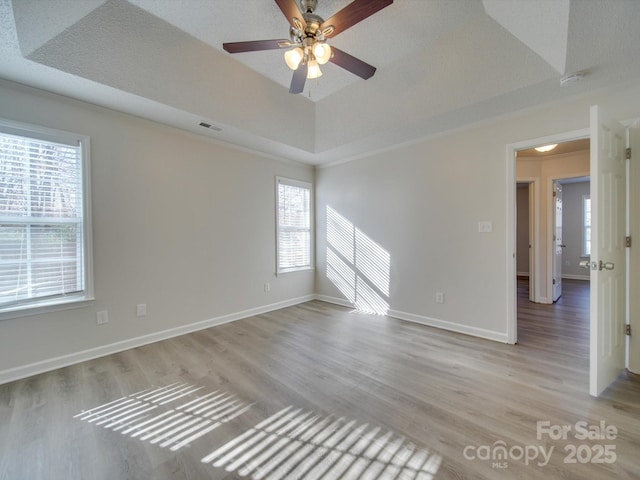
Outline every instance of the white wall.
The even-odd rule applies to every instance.
[[[101,352],[108,346],[171,329],[179,329],[199,321],[275,307],[313,294],[314,277],[307,273],[275,278],[274,176],[281,175],[312,181],[314,174],[310,167],[281,163],[150,122],[94,106],[0,81],[0,113],[6,118],[89,135],[92,141],[95,301],[93,307],[0,322],[0,381],[34,371],[80,352]],[[507,341],[507,277],[507,261],[513,246],[507,244],[507,185],[506,144],[587,128],[591,103],[606,105],[611,113],[621,119],[640,117],[640,85],[617,89],[615,94],[585,97],[565,103],[544,106],[433,139],[427,139],[348,163],[316,170],[317,223],[315,292],[325,298],[341,298],[339,290],[326,278],[326,207],[334,208],[390,254],[390,308],[396,316],[500,340]],[[109,309],[111,323],[96,327],[95,312]],[[149,317],[135,318],[136,303],[148,303]],[[478,233],[478,221],[492,221],[492,233]],[[445,293],[445,304],[435,304],[435,292]],[[271,281],[271,292],[265,296],[262,283]]]
[[[352,222],[368,236],[390,253],[391,268],[389,304],[393,315],[504,341],[508,339],[507,303],[508,283],[514,278],[507,278],[507,258],[512,259],[513,245],[507,245],[507,189],[516,187],[507,180],[506,145],[589,127],[589,105],[596,103],[606,105],[611,113],[622,119],[637,117],[640,113],[640,87],[618,88],[615,94],[586,97],[560,104],[548,105],[439,137],[418,142],[347,163],[320,169],[316,172],[317,222],[317,293],[339,299],[344,297],[326,276],[326,207],[330,206]],[[493,221],[492,233],[478,233],[478,221]],[[435,292],[445,292],[445,304],[435,303]]]
[[[0,382],[81,358],[73,355],[86,350],[84,356],[102,353],[115,344],[124,347],[133,339],[211,319],[274,308],[313,295],[315,276],[310,272],[275,277],[275,175],[312,181],[314,174],[311,167],[277,161],[229,147],[183,131],[55,95],[5,82],[0,82],[0,115],[8,119],[89,135],[91,144],[95,302],[91,307],[0,321]],[[110,324],[96,326],[96,310],[109,310]],[[147,303],[148,317],[135,318],[137,303]],[[263,282],[271,282],[271,292],[264,293]]]
[[[589,270],[579,267],[579,262],[589,258],[582,256],[582,236],[583,220],[582,207],[583,195],[590,195],[590,182],[577,182],[562,185],[563,191],[563,224],[562,228],[563,238],[563,243],[567,246],[563,251],[563,257],[562,274],[564,278],[571,278],[589,280]]]

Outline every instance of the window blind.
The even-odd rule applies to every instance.
[[[84,291],[84,225],[82,171],[82,155],[80,146],[71,145],[0,132],[0,308],[16,304],[27,303]]]
[[[283,271],[295,269],[311,268],[311,188],[300,182],[278,179],[278,271]]]

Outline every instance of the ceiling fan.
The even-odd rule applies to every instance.
[[[244,52],[289,48],[284,54],[287,65],[294,71],[289,92],[296,94],[302,92],[307,78],[311,79],[320,77],[322,73],[319,66],[329,61],[366,80],[375,74],[376,68],[353,56],[328,44],[326,40],[340,33],[389,5],[393,3],[393,0],[355,0],[326,21],[314,13],[318,0],[300,0],[300,9],[295,0],[274,0],[290,24],[289,39],[279,39],[223,43],[224,50],[232,54]]]

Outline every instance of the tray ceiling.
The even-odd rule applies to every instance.
[[[322,66],[324,75],[317,81],[311,79],[301,95],[288,94],[291,73],[278,50],[231,55],[221,50],[224,42],[288,37],[288,23],[273,0],[242,2],[235,0],[47,0],[0,0],[0,77],[142,116],[275,156],[315,164],[338,161],[523,108],[584,93],[640,77],[640,2],[629,0],[396,0],[393,4],[331,39],[330,43],[377,67],[377,73],[367,82],[332,64]],[[349,4],[351,0],[319,0],[316,12],[325,19]],[[571,88],[561,88],[558,81],[565,73],[586,71],[583,82]],[[205,130],[197,125],[203,120],[222,130]]]

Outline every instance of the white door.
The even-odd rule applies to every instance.
[[[632,334],[628,339],[628,368],[632,373],[640,374],[640,297],[638,293],[640,289],[640,250],[637,243],[640,239],[640,165],[638,161],[640,153],[640,128],[630,128],[629,132],[631,155],[632,159],[629,166],[629,179],[627,184],[630,185],[629,192],[629,230],[633,243],[629,251],[629,284],[627,289],[629,293],[629,320],[631,324]]]
[[[553,286],[553,302],[557,301],[562,294],[562,256],[564,246],[562,242],[562,185],[557,181],[553,181],[554,201],[555,212],[554,217],[554,225],[553,246],[554,250],[552,282]]]
[[[614,381],[625,366],[625,269],[625,214],[626,189],[625,128],[614,120],[610,120],[598,106],[592,106],[590,118],[591,152],[591,236],[590,349],[590,395],[597,396]]]

